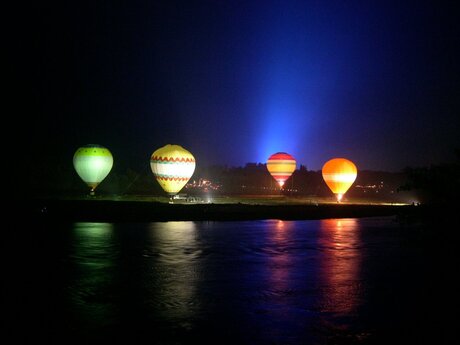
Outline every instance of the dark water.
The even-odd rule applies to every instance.
[[[427,235],[427,228],[419,225],[401,225],[392,218],[369,218],[302,221],[195,222],[41,224],[20,231],[7,245],[12,250],[6,261],[11,270],[6,274],[4,300],[10,307],[3,312],[9,321],[5,330],[12,343],[67,343],[226,344],[393,344],[446,343],[455,332],[454,320],[448,311],[456,308],[458,283],[453,283],[458,268],[447,249]]]

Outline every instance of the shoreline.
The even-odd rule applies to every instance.
[[[406,216],[415,214],[423,214],[422,206],[402,205],[356,204],[351,203],[343,204],[258,204],[234,203],[172,204],[154,201],[134,201],[112,200],[82,199],[35,199],[31,200],[18,201],[18,209],[26,212],[32,220],[41,221],[62,221],[127,222],[180,221],[230,221],[271,219],[290,220],[306,220],[336,218],[355,218],[385,216]]]

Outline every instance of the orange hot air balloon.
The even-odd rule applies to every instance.
[[[266,164],[268,170],[272,176],[277,182],[281,188],[282,188],[287,179],[292,175],[296,168],[296,161],[294,157],[287,153],[283,152],[279,152],[270,156]]]
[[[330,160],[325,163],[322,169],[322,175],[325,182],[331,190],[336,196],[339,203],[343,196],[343,195],[351,186],[355,180],[357,176],[357,169],[354,163],[347,159],[343,158],[335,158]]]

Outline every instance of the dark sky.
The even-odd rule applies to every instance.
[[[288,152],[309,169],[318,170],[331,157],[348,157],[361,169],[398,171],[407,166],[423,166],[453,160],[455,148],[460,148],[460,114],[459,25],[453,2],[449,5],[439,1],[210,1],[119,1],[89,1],[37,2],[19,9],[19,18],[12,30],[18,65],[17,88],[22,97],[16,109],[29,115],[26,121],[20,116],[22,136],[31,143],[30,156],[38,165],[71,164],[73,154],[79,146],[92,143],[106,146],[113,153],[115,166],[137,169],[148,165],[151,152],[168,143],[181,144],[194,154],[198,165],[223,164],[238,166],[250,162],[265,162],[271,154],[280,151]]]

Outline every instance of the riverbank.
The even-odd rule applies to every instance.
[[[178,221],[215,221],[272,219],[291,220],[323,219],[328,218],[354,218],[378,216],[409,215],[421,206],[381,204],[364,204],[310,203],[306,204],[278,203],[272,204],[236,203],[199,203],[195,204],[179,203],[170,204],[166,202],[150,201],[103,200],[87,198],[89,199],[36,199],[19,202],[19,208],[27,213],[28,217],[37,220],[113,222]]]

